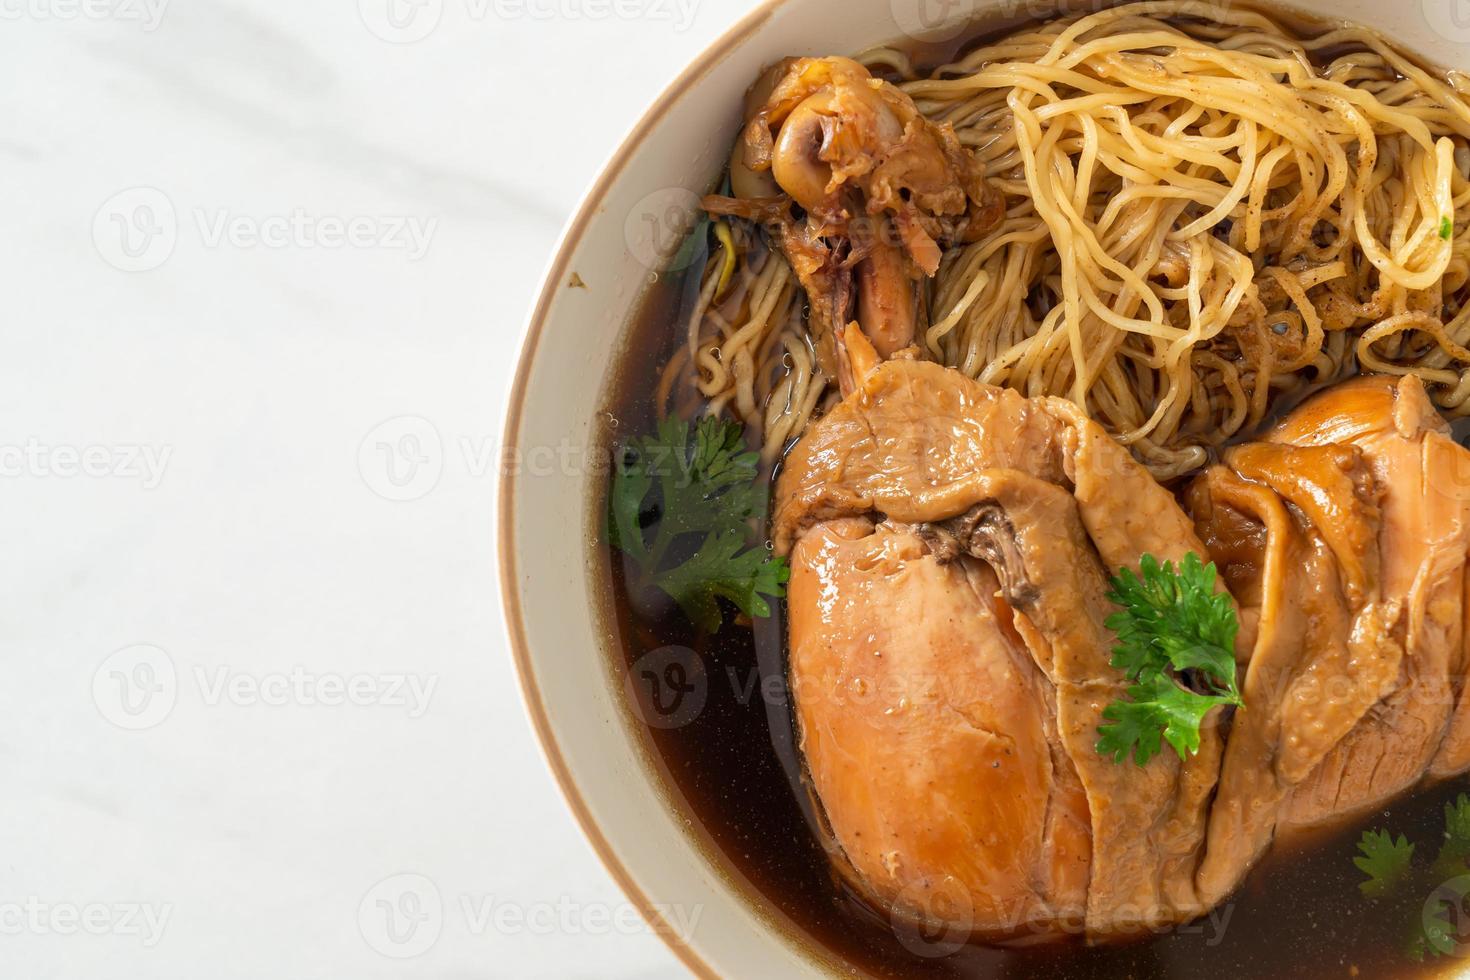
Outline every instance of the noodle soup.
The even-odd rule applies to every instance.
[[[933,126],[947,125],[1002,203],[988,219],[984,192],[905,218],[916,196],[842,227],[852,291],[876,282],[871,296],[821,296],[798,229],[817,209],[766,204],[758,176],[730,174],[708,203],[714,220],[693,235],[694,261],[660,277],[634,327],[609,414],[617,423],[622,473],[636,469],[641,451],[628,434],[658,433],[668,419],[739,421],[757,484],[783,502],[775,481],[794,442],[863,391],[864,339],[843,326],[852,311],[881,361],[911,356],[884,349],[877,320],[906,329],[916,356],[986,385],[1076,404],[1172,495],[1318,391],[1365,372],[1412,374],[1447,416],[1463,413],[1470,314],[1461,315],[1470,259],[1470,109],[1448,83],[1362,30],[1280,21],[1238,7],[1220,24],[1191,4],[1156,4],[1078,33],[1059,23],[978,33],[956,50],[880,48],[856,59],[866,72],[895,86]],[[643,507],[619,530],[616,481],[602,571],[612,586],[615,630],[637,716],[678,799],[752,897],[789,917],[829,960],[878,976],[1028,977],[1315,976],[1419,977],[1454,971],[1463,947],[1458,933],[1426,952],[1423,923],[1441,921],[1441,879],[1371,897],[1364,890],[1364,834],[1384,829],[1432,854],[1466,785],[1458,774],[1305,827],[1288,827],[1223,900],[1125,937],[1092,942],[1085,923],[991,943],[944,920],[919,921],[874,897],[835,828],[831,785],[813,776],[796,705],[811,696],[793,677],[791,612],[774,584],[686,601],[658,583],[656,559],[690,568],[711,544],[657,538],[669,501]],[[884,312],[884,248],[910,263],[892,281],[913,282],[912,309]],[[912,220],[940,253],[931,276],[913,275],[923,262]],[[762,507],[748,556],[777,534]],[[780,79],[765,79],[747,102],[775,101]],[[698,710],[662,710],[697,687]],[[1195,70],[1224,60],[1230,85]],[[1222,745],[1244,726],[1222,720]],[[630,526],[653,542],[627,547]],[[1222,581],[1237,589],[1222,557]]]

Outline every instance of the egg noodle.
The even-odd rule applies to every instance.
[[[926,283],[919,340],[922,354],[980,380],[1034,395],[1060,395],[1080,404],[1162,479],[1203,466],[1215,448],[1259,425],[1279,401],[1360,370],[1420,376],[1449,415],[1470,415],[1470,308],[1463,304],[1470,268],[1470,111],[1459,76],[1430,73],[1365,28],[1341,28],[1302,38],[1254,9],[1173,1],[1132,4],[1025,28],[922,75],[899,49],[874,49],[860,60],[901,87],[931,121],[950,124],[1006,198],[1006,217],[977,241],[948,250],[937,275]],[[802,293],[789,266],[754,227],[733,219],[718,227],[721,244],[709,258],[686,347],[663,380],[666,397],[679,376],[691,378],[711,411],[728,411],[761,430],[766,456],[773,459],[835,393],[804,326]]]

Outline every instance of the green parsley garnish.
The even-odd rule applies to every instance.
[[[1451,955],[1462,948],[1455,913],[1470,891],[1470,798],[1461,793],[1455,802],[1445,805],[1445,830],[1436,859],[1428,865],[1413,863],[1416,846],[1401,835],[1395,840],[1387,830],[1365,830],[1357,846],[1361,854],[1353,859],[1355,865],[1367,877],[1358,885],[1363,895],[1377,902],[1395,896],[1409,902],[1395,914],[1402,913],[1407,955],[1417,961],[1433,956]],[[1419,896],[1428,894],[1423,903],[1415,903]]]
[[[1450,913],[1452,909],[1451,902],[1445,898],[1436,897],[1431,899],[1433,906],[1422,912],[1416,934],[1411,937],[1407,951],[1410,958],[1420,963],[1428,956],[1452,955],[1458,946],[1458,930],[1451,920]]]
[[[1470,798],[1462,793],[1455,802],[1445,806],[1445,835],[1435,861],[1433,870],[1438,877],[1448,877],[1466,873],[1470,859]]]
[[[1443,216],[1439,226],[1439,237],[1444,240],[1448,240],[1452,238],[1454,225],[1450,216]]]
[[[758,454],[746,451],[740,424],[707,417],[698,421],[691,434],[689,423],[672,417],[659,424],[656,434],[635,439],[624,446],[616,461],[610,496],[610,532],[613,545],[629,557],[639,570],[637,586],[655,586],[670,596],[697,628],[713,634],[724,620],[717,598],[724,597],[749,617],[766,617],[772,613],[765,597],[780,598],[790,573],[784,559],[773,557],[764,546],[749,547],[752,520],[765,517],[767,496],[758,479]]]
[[[1191,553],[1177,566],[1148,554],[1141,556],[1139,576],[1127,568],[1111,579],[1110,601],[1124,608],[1105,622],[1119,640],[1110,662],[1132,682],[1125,699],[1106,706],[1102,717],[1112,723],[1100,726],[1096,751],[1121,763],[1131,751],[1135,764],[1145,766],[1166,741],[1182,759],[1199,751],[1201,726],[1208,711],[1219,705],[1242,705],[1236,679],[1234,644],[1239,622],[1229,596],[1215,591],[1216,565],[1203,565],[1198,555]]]
[[[1354,865],[1368,877],[1358,887],[1365,897],[1378,898],[1387,895],[1404,880],[1411,866],[1415,846],[1401,834],[1396,842],[1388,831],[1364,831],[1358,847],[1362,854],[1354,859]]]

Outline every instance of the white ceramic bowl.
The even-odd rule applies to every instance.
[[[624,703],[621,671],[602,620],[607,602],[591,561],[600,524],[594,505],[606,475],[595,462],[612,364],[652,270],[675,238],[668,226],[720,173],[739,125],[742,93],[764,66],[786,55],[849,53],[918,32],[955,33],[957,19],[1045,12],[1044,0],[769,0],[706,51],[663,93],[616,152],[569,224],[533,312],[508,407],[505,469],[499,497],[499,547],[506,618],[527,706],[557,780],[593,846],[631,899],[689,967],[703,976],[778,977],[819,976],[843,969],[774,909],[758,907],[705,836],[682,820]],[[1470,65],[1470,18],[1458,15],[1462,0],[1302,0],[1292,6],[1326,18],[1348,19],[1375,28],[1431,61],[1448,66]]]

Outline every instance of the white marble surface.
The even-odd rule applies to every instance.
[[[0,171],[4,208],[0,431],[1,568],[0,784],[0,975],[8,977],[674,977],[683,971],[631,912],[575,828],[531,737],[503,639],[491,545],[493,464],[504,391],[539,274],[580,193],[648,101],[699,50],[754,4],[741,0],[0,0]],[[389,932],[385,899],[401,917],[404,892],[422,896],[419,931]]]

